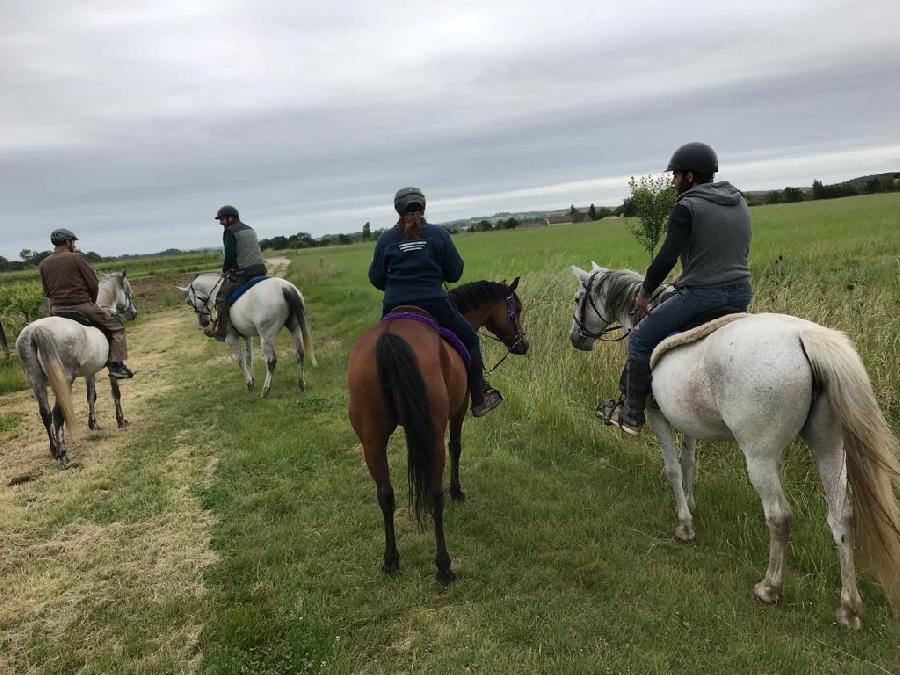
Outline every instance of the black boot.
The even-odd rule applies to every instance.
[[[135,374],[122,362],[108,362],[107,367],[109,376],[118,379],[131,379]]]
[[[479,369],[474,369],[469,372],[469,388],[472,401],[471,410],[473,417],[480,417],[486,415],[501,404],[504,400],[502,394],[496,389],[490,386],[484,378],[483,370]]]
[[[630,435],[638,435],[645,421],[644,411],[647,397],[650,391],[651,380],[649,363],[631,359],[626,363],[626,394],[623,408],[616,421],[617,426]]]
[[[210,336],[215,338],[218,341],[225,341],[230,324],[229,307],[226,305],[217,306],[217,319],[215,324],[214,331]]]

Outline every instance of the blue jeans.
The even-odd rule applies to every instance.
[[[483,359],[480,347],[480,340],[478,334],[468,323],[462,315],[450,302],[449,298],[433,298],[401,303],[407,305],[412,304],[426,311],[433,316],[439,325],[452,331],[458,336],[469,352],[472,366],[471,371],[480,371],[484,369]],[[392,304],[384,304],[382,316],[386,315],[398,305]]]
[[[744,312],[752,299],[753,292],[749,282],[712,288],[682,288],[642,319],[629,335],[628,352],[628,359],[649,364],[653,350],[661,341],[678,330],[697,315],[726,307],[731,307]]]

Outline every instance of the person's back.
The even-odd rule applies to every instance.
[[[428,224],[425,220],[425,195],[417,188],[408,187],[397,191],[393,203],[399,217],[397,224],[378,238],[368,273],[371,284],[384,292],[382,316],[386,316],[399,305],[415,305],[431,314],[438,324],[454,332],[460,339],[470,353],[471,363],[468,373],[468,385],[471,396],[473,416],[484,416],[503,402],[502,395],[485,381],[483,373],[484,367],[478,335],[451,302],[443,286],[443,282],[457,282],[463,273],[464,264],[449,234],[442,228]]]
[[[384,305],[414,304],[418,300],[426,300],[446,297],[443,282],[457,282],[463,273],[463,262],[451,241],[450,236],[443,228],[423,222],[415,239],[409,239],[403,229],[394,227],[379,237],[369,274],[370,280],[375,287],[385,291]]]
[[[95,304],[99,290],[99,283],[96,274],[81,254],[75,250],[76,234],[62,227],[51,234],[51,241],[55,250],[39,264],[38,269],[44,293],[50,301],[52,314],[59,312],[78,312],[105,334],[109,342],[108,371],[111,378],[124,379],[133,377],[133,372],[123,363],[127,357],[127,347],[124,325],[116,316]]]
[[[677,202],[688,209],[691,220],[691,235],[687,246],[681,253],[682,271],[677,286],[682,287],[708,288],[750,282],[748,259],[751,240],[751,221],[748,204],[738,190],[727,181],[698,184],[680,195]]]

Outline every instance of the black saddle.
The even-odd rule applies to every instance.
[[[714,320],[730,314],[743,312],[745,310],[730,306],[726,306],[717,309],[702,313],[697,315],[688,322],[679,328],[678,332],[685,332],[692,329]]]
[[[62,308],[55,308],[51,315],[75,321],[84,326],[96,328],[101,331],[108,340],[111,336],[111,332],[103,326],[98,325],[94,323],[84,314],[77,310]]]

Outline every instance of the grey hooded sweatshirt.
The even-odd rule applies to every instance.
[[[644,290],[649,293],[656,289],[680,257],[682,265],[681,279],[675,284],[680,288],[710,288],[750,282],[748,259],[751,236],[751,223],[748,205],[737,189],[727,181],[696,185],[679,196],[669,218],[667,237],[658,254],[648,269],[645,277]]]

